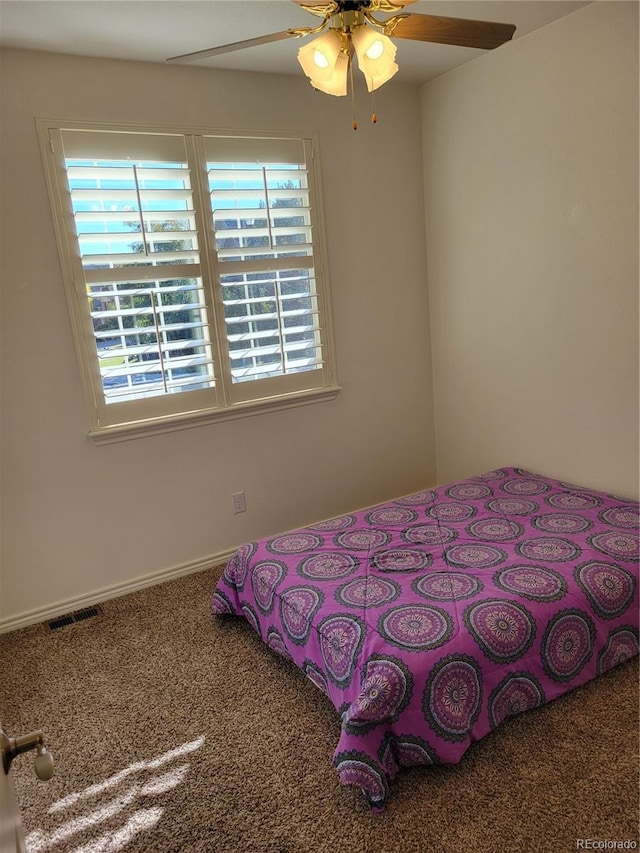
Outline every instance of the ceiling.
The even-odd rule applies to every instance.
[[[0,45],[89,56],[163,63],[168,57],[286,30],[291,27],[316,26],[320,21],[289,0],[0,0]],[[410,6],[409,12],[512,23],[516,25],[515,39],[589,4],[575,0],[419,0]],[[422,43],[398,39],[398,81],[422,83],[480,55],[485,51],[462,47]],[[193,66],[297,75],[302,73],[296,59],[300,41],[284,40],[198,61]],[[386,15],[377,12],[377,17],[384,19]]]

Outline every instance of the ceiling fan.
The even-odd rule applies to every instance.
[[[322,19],[317,27],[294,28],[254,38],[171,57],[167,62],[189,62],[285,39],[318,35],[315,39],[298,50],[298,60],[314,88],[332,95],[343,96],[347,94],[349,78],[353,97],[353,56],[357,57],[359,67],[364,75],[368,89],[371,93],[389,80],[399,70],[395,61],[396,47],[390,38],[398,38],[484,49],[494,49],[511,39],[516,28],[510,24],[403,12],[404,8],[416,0],[292,0],[306,11]],[[374,15],[379,12],[390,13],[391,17],[380,19]],[[372,120],[376,122],[375,111]]]

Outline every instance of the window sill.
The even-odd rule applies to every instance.
[[[177,415],[96,428],[89,431],[89,436],[96,445],[108,444],[201,426],[217,422],[224,421],[333,400],[341,390],[339,385],[330,387],[255,401],[239,403],[224,409],[211,409],[192,412]]]

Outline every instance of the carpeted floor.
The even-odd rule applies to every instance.
[[[588,842],[634,841],[638,846],[638,659],[550,704],[510,720],[470,751],[458,766],[412,769],[397,776],[385,815],[372,817],[358,792],[340,787],[331,760],[339,732],[339,718],[327,699],[295,667],[266,648],[242,620],[211,621],[208,604],[218,574],[213,569],[105,603],[102,616],[52,632],[45,624],[0,637],[3,691],[0,714],[5,729],[14,736],[42,727],[56,762],[56,776],[46,784],[35,779],[30,754],[17,758],[13,771],[30,851],[90,853],[197,853],[452,853],[521,853],[588,850]]]

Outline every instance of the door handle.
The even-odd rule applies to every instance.
[[[47,781],[52,777],[54,770],[53,758],[44,745],[43,733],[40,729],[16,738],[11,737],[0,727],[0,748],[4,772],[8,775],[13,759],[23,753],[36,748],[37,753],[34,762],[35,773],[40,780]]]

